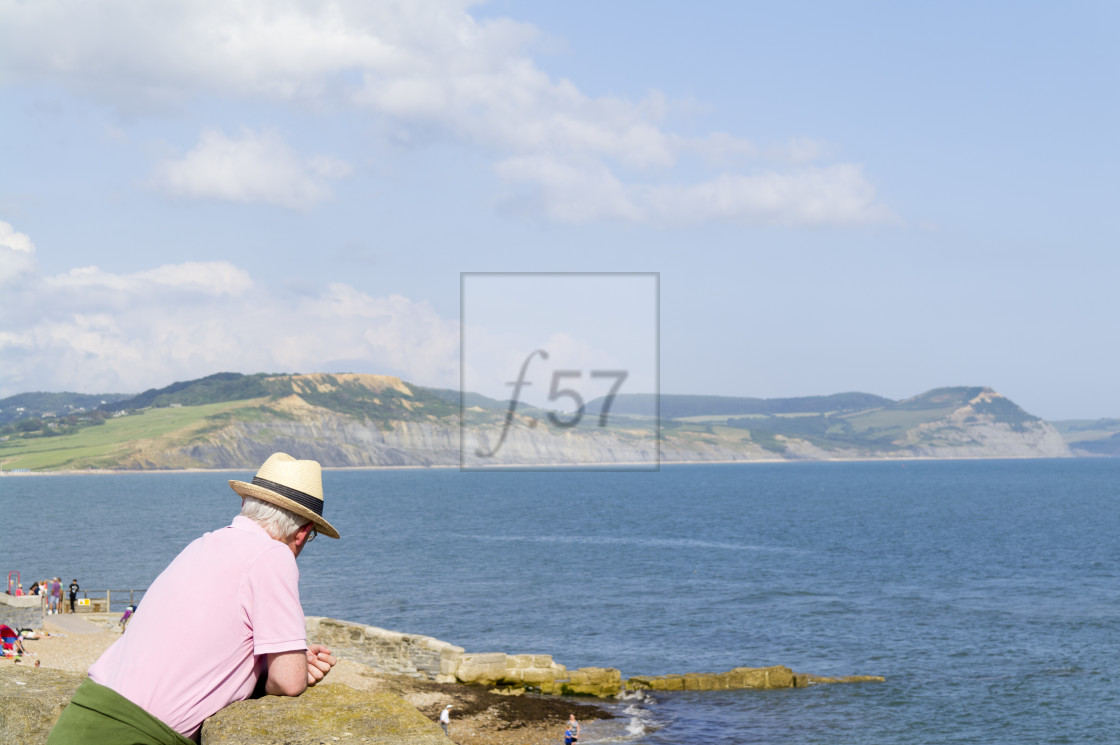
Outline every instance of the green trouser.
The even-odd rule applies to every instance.
[[[109,688],[98,684],[87,678],[78,688],[49,735],[47,745],[196,745],[191,741],[143,709]]]

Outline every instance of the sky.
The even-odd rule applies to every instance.
[[[382,372],[422,385],[457,388],[469,369],[479,391],[499,396],[517,374],[508,364],[559,338],[585,348],[578,369],[615,364],[630,340],[656,332],[657,367],[629,380],[668,393],[779,397],[862,391],[900,400],[943,385],[989,386],[1046,419],[1119,417],[1120,193],[1119,6],[1111,2],[565,2],[263,2],[0,1],[0,397],[31,391],[134,392],[220,372]],[[521,281],[507,296],[464,297],[464,273]],[[656,307],[595,282],[656,275]],[[508,339],[506,368],[479,354],[462,339]],[[556,294],[546,282],[551,272],[589,279],[587,285]],[[617,317],[635,325],[594,338],[583,333]],[[470,315],[470,308],[503,306],[508,312]]]

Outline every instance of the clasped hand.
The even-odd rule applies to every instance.
[[[306,651],[307,663],[307,686],[312,686],[321,681],[338,661],[327,647],[316,644],[311,644]]]

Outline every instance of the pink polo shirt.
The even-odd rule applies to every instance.
[[[248,518],[237,516],[230,526],[205,534],[186,547],[159,576],[145,594],[122,637],[107,650],[89,670],[90,678],[124,696],[187,737],[195,738],[203,720],[234,701],[246,699],[254,691],[266,654],[307,649],[305,623],[298,593],[298,570],[293,552]]]

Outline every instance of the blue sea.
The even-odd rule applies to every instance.
[[[629,675],[724,671],[737,666],[787,665],[799,673],[885,675],[886,683],[820,685],[800,690],[644,694],[611,704],[621,718],[585,728],[585,741],[623,741],[649,745],[697,743],[1119,743],[1120,739],[1120,459],[870,462],[664,466],[659,472],[461,472],[454,470],[326,471],[327,516],[344,537],[338,542],[320,536],[300,557],[304,611],[443,639],[475,652],[546,653],[568,667],[611,666]],[[180,548],[202,532],[226,524],[238,507],[226,479],[252,477],[250,472],[0,477],[0,499],[7,528],[0,539],[0,571],[20,570],[26,587],[39,576],[75,577],[89,589],[145,588]]]

